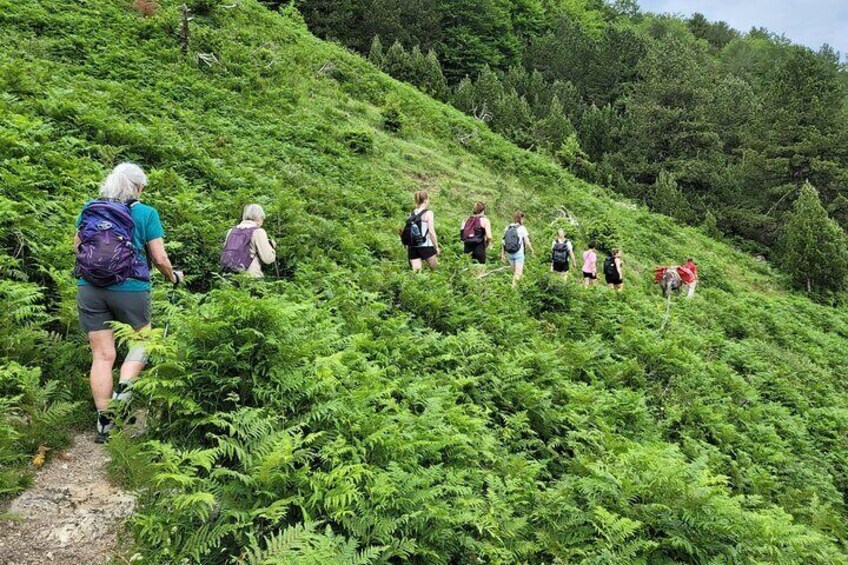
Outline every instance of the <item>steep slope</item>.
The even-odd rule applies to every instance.
[[[40,366],[45,381],[63,381],[71,396],[84,400],[87,350],[76,324],[69,249],[73,217],[111,165],[130,158],[151,171],[145,199],[161,211],[172,255],[193,279],[172,307],[158,286],[155,321],[171,330],[153,335],[152,365],[137,389],[150,410],[148,443],[116,439],[117,473],[145,492],[131,527],[146,562],[259,563],[411,560],[415,562],[736,562],[843,563],[845,559],[848,404],[840,372],[848,363],[848,322],[843,314],[788,292],[769,268],[721,244],[571,177],[545,158],[517,149],[475,121],[380,73],[355,55],[311,37],[295,13],[273,14],[250,0],[227,6],[196,0],[188,56],[180,54],[178,2],[165,1],[146,19],[120,0],[0,2],[0,201],[4,267],[11,276],[0,288],[9,322],[0,331],[0,382],[18,410],[30,407],[17,382]],[[457,241],[458,224],[476,199],[485,199],[498,233],[517,206],[527,212],[529,231],[544,251],[557,225],[568,226],[581,249],[594,229],[623,247],[627,263],[626,293],[584,288],[549,277],[544,258],[531,261],[526,281],[513,292],[505,275],[475,279]],[[283,258],[277,281],[228,283],[214,276],[221,237],[250,200],[264,203]],[[396,233],[417,188],[431,192],[445,248],[439,272],[418,276],[408,273]],[[652,266],[695,255],[704,271],[697,299],[676,303],[664,328],[666,306],[651,283]],[[0,447],[21,451],[28,420],[2,421]],[[397,134],[383,128],[385,110],[398,109],[405,124]],[[563,207],[581,223],[577,229],[564,220]]]

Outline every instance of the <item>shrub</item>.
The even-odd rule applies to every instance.
[[[395,133],[400,131],[403,126],[403,117],[399,109],[394,106],[390,106],[383,109],[382,114],[382,123],[385,130]]]
[[[342,138],[346,146],[355,154],[365,154],[371,152],[373,145],[373,136],[370,132],[362,130],[358,130],[345,133]]]

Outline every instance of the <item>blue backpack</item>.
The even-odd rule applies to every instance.
[[[76,255],[75,276],[84,279],[93,286],[106,287],[122,283],[129,278],[149,281],[149,269],[145,262],[141,261],[133,244],[133,235],[135,227],[129,204],[108,200],[96,200],[86,205],[82,212],[78,233],[80,243]]]

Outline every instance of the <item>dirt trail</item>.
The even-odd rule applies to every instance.
[[[93,442],[93,433],[76,436],[72,447],[56,457],[38,473],[31,488],[0,509],[0,513],[15,516],[15,520],[0,520],[0,565],[58,564],[91,565],[109,562],[112,557],[121,523],[131,514],[135,506],[135,497],[109,483],[106,473],[106,465],[109,459],[104,449]]]

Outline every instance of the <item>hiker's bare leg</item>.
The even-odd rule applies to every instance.
[[[113,379],[112,371],[116,357],[113,330],[100,330],[87,333],[92,351],[92,362],[90,372],[90,383],[92,394],[97,410],[106,410],[112,397]]]
[[[697,286],[697,281],[694,281],[688,285],[687,294],[687,299],[691,299],[694,295],[696,286]]]
[[[146,356],[143,345],[136,345],[131,348],[120,369],[120,382],[124,382],[131,381],[137,378],[146,365]],[[139,332],[149,329],[149,324],[140,329]]]
[[[409,262],[412,270],[416,272],[421,270],[422,266],[422,260],[420,259],[411,259]]]
[[[436,269],[438,265],[438,261],[437,256],[433,256],[426,260],[427,263],[430,268],[434,270]]]
[[[518,282],[523,276],[523,269],[524,265],[523,262],[517,262],[513,264],[513,279],[512,286],[515,287],[517,286]]]

